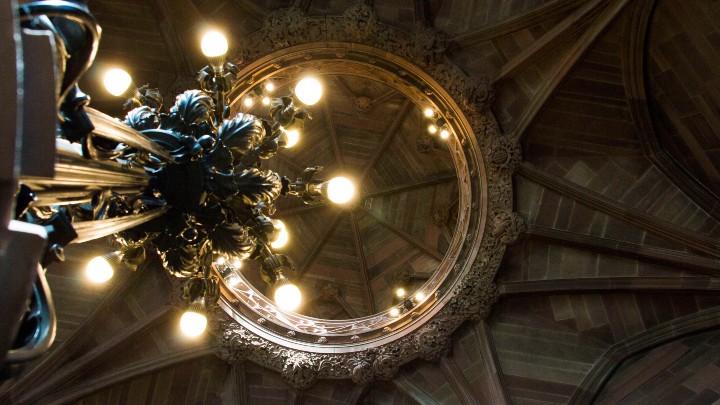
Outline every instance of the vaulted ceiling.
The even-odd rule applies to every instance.
[[[447,57],[469,74],[491,74],[496,89],[492,109],[504,133],[522,144],[523,161],[514,178],[515,207],[529,226],[523,238],[507,251],[496,280],[502,294],[488,319],[463,325],[455,334],[452,352],[435,364],[419,360],[403,367],[395,378],[363,388],[348,381],[321,381],[304,392],[293,392],[277,373],[249,362],[229,365],[214,357],[211,339],[185,342],[175,330],[180,311],[174,303],[173,285],[153,261],[134,273],[121,273],[106,287],[90,287],[80,277],[82,261],[107,248],[102,241],[68,248],[68,261],[47,271],[60,319],[57,342],[49,354],[30,366],[20,377],[0,384],[0,400],[34,403],[190,402],[195,403],[475,403],[708,403],[720,399],[720,203],[720,3],[713,1],[651,0],[372,0],[372,6],[381,21],[408,32],[427,24],[448,34]],[[392,273],[406,265],[423,270],[441,254],[452,230],[431,221],[435,208],[453,203],[452,167],[440,143],[429,153],[419,153],[415,141],[425,130],[419,107],[380,83],[369,86],[353,76],[328,80],[326,102],[314,111],[310,142],[287,151],[276,164],[289,172],[318,160],[332,171],[341,166],[367,177],[362,193],[374,196],[372,203],[347,212],[324,206],[303,212],[296,204],[280,207],[291,228],[305,229],[308,237],[290,249],[304,274],[303,284],[326,316],[344,318],[384,306]],[[188,78],[205,64],[197,45],[200,32],[209,25],[222,26],[231,36],[231,46],[259,28],[272,11],[295,4],[309,15],[340,15],[355,2],[347,0],[151,0],[95,0],[87,2],[104,29],[96,64],[80,84],[98,109],[120,117],[121,105],[97,85],[103,67],[123,64],[139,83],[148,83],[169,95],[187,87]],[[339,282],[342,299],[323,304],[322,286]],[[362,95],[380,102],[367,113],[355,110],[354,99]],[[338,278],[335,268],[348,269]]]

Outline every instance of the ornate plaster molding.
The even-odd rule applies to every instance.
[[[457,137],[452,152],[458,174],[458,184],[464,197],[460,211],[464,227],[441,264],[444,270],[424,287],[431,295],[425,301],[397,319],[390,319],[384,314],[357,319],[351,329],[333,331],[316,323],[310,328],[295,327],[310,321],[279,312],[249,290],[243,299],[226,288],[213,321],[218,356],[231,363],[247,359],[279,371],[288,384],[297,389],[305,389],[321,378],[351,378],[356,384],[366,385],[376,379],[391,379],[402,365],[414,359],[438,360],[450,349],[452,333],[465,321],[486,318],[498,297],[498,289],[493,281],[507,246],[515,241],[524,228],[522,217],[512,211],[512,174],[521,160],[519,146],[514,139],[502,133],[490,108],[494,96],[490,76],[467,76],[445,56],[446,35],[433,29],[421,27],[414,33],[408,34],[380,22],[371,7],[361,1],[351,7],[341,16],[309,17],[297,8],[282,9],[269,15],[262,29],[247,38],[245,49],[238,52],[236,59],[240,71],[239,88],[233,95],[236,101],[256,83],[278,71],[309,61],[322,61],[321,66],[334,66],[349,61],[380,71],[392,84],[407,90],[411,97],[427,99],[448,119]]]

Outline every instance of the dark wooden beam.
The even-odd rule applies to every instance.
[[[285,164],[295,171],[295,176],[299,176],[305,169],[306,167],[298,163],[294,160],[281,152],[276,154],[275,159]]]
[[[185,48],[183,45],[174,22],[171,15],[167,0],[152,0],[150,4],[165,45],[172,58],[177,75],[182,76],[193,76],[196,72],[185,53]]]
[[[596,398],[617,369],[625,360],[634,355],[658,346],[712,329],[716,329],[720,323],[720,309],[714,307],[696,313],[672,320],[648,329],[635,335],[615,343],[595,362],[593,367],[586,375],[570,399],[569,404],[577,405],[594,403]]]
[[[338,210],[335,216],[330,225],[326,230],[320,239],[318,240],[310,254],[303,263],[298,272],[298,279],[302,279],[310,266],[314,261],[321,250],[330,238],[334,232],[343,216],[344,211]]]
[[[553,70],[543,83],[523,113],[519,118],[513,136],[520,141],[526,136],[527,130],[560,84],[585,53],[589,50],[592,45],[601,35],[607,26],[615,19],[628,3],[630,0],[610,0],[600,12],[593,18],[584,32],[569,48],[564,58]]]
[[[439,261],[443,260],[444,255],[433,248],[420,241],[403,230],[379,217],[369,210],[364,208],[361,209],[385,227],[389,229],[394,233],[411,244]]]
[[[345,165],[342,156],[339,138],[333,121],[332,112],[329,107],[329,100],[324,100],[322,104],[326,122],[329,133],[330,131],[335,158],[342,172],[346,171],[345,170]]]
[[[300,214],[305,213],[309,211],[316,210],[322,208],[331,207],[330,203],[320,203],[308,205],[304,204],[297,207],[288,209],[286,210],[280,211],[273,215],[274,218],[282,218]]]
[[[427,8],[427,4],[426,0],[413,0],[414,19],[415,25],[421,27],[426,26],[430,26],[431,24],[428,18]]]
[[[60,390],[53,392],[51,396],[42,400],[49,405],[71,403],[81,398],[116,384],[129,380],[181,363],[207,356],[213,355],[214,351],[211,344],[207,343],[203,343],[189,348],[174,350],[157,357],[140,361],[112,371],[89,380],[83,381],[79,384],[74,386],[66,387]]]
[[[356,254],[360,263],[360,268],[363,279],[365,296],[368,303],[369,314],[373,314],[376,312],[374,300],[372,292],[372,287],[367,263],[362,244],[361,234],[356,212],[351,212],[351,222],[353,234],[353,240]]]
[[[19,399],[20,402],[29,403],[37,401],[55,391],[57,387],[61,387],[66,385],[76,377],[93,366],[100,363],[102,359],[113,353],[122,345],[131,339],[146,331],[159,321],[165,318],[172,308],[170,306],[166,306],[149,315],[145,318],[134,324],[126,328],[121,332],[106,340],[101,343],[81,356],[63,365],[53,373],[51,377],[35,386]]]
[[[503,377],[503,373],[501,367],[494,344],[491,332],[487,321],[483,320],[474,324],[474,332],[477,338],[480,354],[480,361],[483,367],[485,377],[483,382],[485,390],[483,390],[489,398],[491,403],[497,405],[505,405],[509,403],[508,399],[509,397],[507,388]]]
[[[439,363],[440,369],[448,382],[453,391],[463,404],[476,404],[480,403],[479,398],[476,397],[467,380],[451,357],[442,357]]]
[[[585,21],[593,18],[596,13],[598,8],[604,3],[604,0],[592,0],[581,6],[559,23],[554,26],[529,46],[502,65],[493,76],[494,80],[498,82],[513,76],[549,53],[549,51],[560,44],[577,35],[583,27]]]
[[[720,277],[720,260],[697,256],[685,252],[651,246],[632,243],[576,233],[572,232],[529,225],[526,232],[529,237],[555,244],[601,253],[669,266],[679,270],[687,270],[710,275]]]
[[[396,118],[384,134],[382,142],[375,153],[365,167],[365,169],[359,177],[358,184],[364,184],[367,178],[392,140],[399,127],[409,112],[413,103],[407,97],[400,108]]]
[[[396,387],[420,404],[427,405],[441,405],[430,395],[413,379],[408,376],[406,372],[400,371],[392,381]]]
[[[499,288],[501,296],[511,296],[542,293],[547,294],[582,294],[590,292],[613,291],[622,291],[656,293],[709,293],[716,294],[720,288],[720,284],[709,278],[703,277],[590,277],[586,278],[545,280],[519,281],[500,283]]]
[[[671,181],[713,218],[720,221],[720,196],[712,190],[699,181],[678,163],[662,146],[655,131],[652,116],[649,108],[645,80],[645,52],[650,19],[657,0],[639,0],[634,3],[628,30],[627,41],[624,42],[622,56],[623,76],[631,114],[643,150],[652,163]]]
[[[498,23],[484,27],[479,30],[466,34],[458,36],[454,41],[458,47],[463,48],[475,46],[484,42],[531,27],[534,25],[568,15],[574,9],[585,2],[585,0],[554,0],[533,8],[522,14],[505,19],[501,19]]]
[[[715,257],[720,257],[720,242],[715,239],[683,228],[616,201],[563,178],[554,175],[527,162],[523,162],[520,167],[518,173],[534,182],[575,200],[584,205],[602,212],[641,228],[656,235],[681,244],[691,249],[706,253]]]
[[[441,173],[425,179],[399,185],[368,193],[362,196],[362,199],[372,198],[411,190],[430,186],[451,181],[457,180],[457,176],[455,172]]]
[[[120,278],[100,304],[96,308],[78,327],[70,337],[52,351],[39,365],[16,381],[11,388],[14,394],[21,394],[51,377],[68,359],[80,347],[84,346],[91,337],[86,331],[99,327],[115,304],[124,298],[131,289],[141,280],[144,273],[141,268],[137,271],[126,273],[124,277]]]
[[[233,4],[235,5],[248,15],[258,21],[263,22],[269,13],[269,10],[261,6],[257,1],[253,0],[232,0]]]
[[[360,400],[363,396],[367,388],[361,385],[354,384],[344,404],[347,405],[354,405],[358,404]]]

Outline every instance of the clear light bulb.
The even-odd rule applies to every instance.
[[[450,135],[450,132],[446,129],[442,129],[439,134],[440,138],[444,139],[448,139]]]
[[[397,297],[402,298],[406,296],[406,290],[403,288],[397,288],[395,292]]]
[[[321,85],[319,81],[313,78],[304,78],[298,82],[295,88],[295,93],[297,97],[303,104],[308,105],[313,105],[319,101],[322,95],[323,90]]]
[[[425,108],[423,112],[426,117],[430,118],[434,116],[434,110],[431,108]]]
[[[242,266],[242,262],[239,258],[235,258],[233,262],[233,267],[236,269],[240,269]]]
[[[336,177],[327,182],[327,198],[334,203],[339,204],[345,203],[351,200],[355,193],[355,188],[352,182],[348,179],[344,177]]]
[[[205,330],[207,326],[207,319],[205,315],[196,310],[191,307],[182,316],[180,322],[180,326],[181,330],[186,336],[191,337],[196,337],[202,334]]]
[[[226,277],[225,280],[227,284],[231,287],[233,287],[237,286],[240,282],[240,277],[236,274],[232,273]]]
[[[430,134],[434,134],[437,133],[438,129],[434,124],[430,124],[427,129]]]
[[[394,307],[390,309],[389,314],[392,317],[397,317],[399,314],[399,309],[396,307]]]
[[[275,89],[275,85],[271,82],[267,82],[265,85],[265,90],[269,92],[271,92]]]
[[[253,103],[253,99],[250,97],[245,97],[245,100],[244,98],[243,102],[246,107],[252,107]]]
[[[270,98],[266,96],[267,97],[263,97],[262,102],[262,104],[268,106],[266,105],[270,105],[271,101],[271,99]]]
[[[228,49],[228,43],[224,35],[219,32],[215,31],[211,31],[204,35],[201,41],[201,47],[203,54],[207,57],[217,57],[225,55]]]
[[[418,292],[417,294],[416,292],[415,298],[417,301],[421,301],[425,299],[426,296],[425,295],[423,292]]]
[[[279,231],[275,239],[271,243],[271,247],[275,249],[281,248],[285,246],[289,240],[289,235],[287,231],[284,223],[280,220],[274,220],[273,222],[275,227],[279,229]]]
[[[291,283],[287,279],[283,279],[278,282],[278,286],[275,291],[274,298],[275,303],[282,309],[288,311],[292,311],[298,308],[302,299],[301,293],[297,286]]]
[[[115,68],[115,69],[108,70],[104,76],[103,82],[106,89],[109,93],[115,96],[120,96],[125,93],[132,83],[132,80],[129,74],[123,69]]]
[[[286,135],[287,139],[286,143],[285,148],[290,148],[294,146],[298,143],[300,134],[298,130],[294,129],[292,130],[283,130]]]
[[[216,263],[218,265],[224,265],[226,261],[226,260],[224,256],[219,256],[216,260],[215,264]]]
[[[109,280],[113,276],[114,272],[113,268],[107,260],[102,256],[98,256],[90,260],[86,268],[86,275],[91,282],[98,284],[103,283]]]

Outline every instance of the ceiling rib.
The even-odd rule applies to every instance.
[[[72,335],[53,351],[36,367],[31,371],[23,376],[11,387],[14,392],[21,393],[32,386],[35,386],[46,379],[59,368],[76,349],[82,346],[87,342],[91,335],[80,331],[91,330],[103,321],[114,304],[120,301],[138,282],[142,277],[143,273],[142,269],[138,269],[138,271],[130,272],[119,280],[105,298],[97,307],[83,322]]]
[[[674,319],[646,330],[612,345],[595,363],[593,367],[578,386],[568,404],[577,405],[593,403],[595,399],[618,366],[629,357],[654,347],[706,330],[717,328],[720,323],[720,310],[715,307],[686,316]]]
[[[331,139],[333,147],[335,158],[340,167],[341,171],[344,172],[345,170],[345,165],[342,157],[340,145],[339,138],[337,134],[332,115],[327,100],[322,102],[323,106],[323,109],[328,129],[331,135]]]
[[[170,306],[166,306],[156,312],[147,316],[136,323],[126,328],[120,333],[117,334],[110,339],[104,341],[99,345],[78,358],[68,363],[63,364],[61,368],[56,369],[52,377],[35,387],[20,398],[20,402],[33,402],[42,398],[50,393],[56,388],[64,385],[76,377],[96,364],[106,356],[115,352],[117,348],[127,341],[147,330],[165,317],[173,308]]]
[[[513,135],[515,139],[522,140],[526,135],[526,131],[535,119],[537,115],[558,86],[609,24],[614,21],[617,16],[629,2],[629,0],[611,0],[610,4],[605,7],[590,23],[588,27],[582,35],[572,45],[568,51],[564,60],[556,66],[548,79],[543,81],[542,85],[531,102],[519,119]]]
[[[588,278],[521,281],[508,282],[499,284],[500,296],[512,296],[542,293],[553,294],[557,293],[568,294],[581,294],[589,292],[606,291],[626,291],[633,292],[638,291],[648,293],[699,293],[714,293],[720,290],[720,285],[705,277],[592,277]]]
[[[583,22],[594,15],[599,7],[606,2],[603,0],[595,0],[589,2],[582,6],[548,31],[526,48],[504,64],[498,70],[492,77],[496,83],[505,79],[513,76],[546,55],[552,49],[570,38],[575,37],[578,32],[583,28]]]
[[[334,297],[336,301],[342,308],[345,313],[352,319],[358,318],[359,316],[356,312],[348,303],[343,297],[338,294]]]
[[[297,276],[298,280],[301,280],[324,246],[328,241],[334,232],[343,216],[344,211],[339,210],[336,214],[329,227],[323,234],[314,247],[310,254],[301,267],[298,271],[298,275]]]
[[[158,26],[164,42],[174,62],[176,73],[181,76],[194,76],[196,73],[186,55],[179,35],[171,17],[170,10],[166,0],[153,0],[150,4],[155,15]]]
[[[710,275],[720,277],[720,264],[717,260],[699,256],[675,250],[620,241],[561,230],[529,225],[527,231],[529,237],[551,243],[575,248],[648,262],[666,265],[679,270],[687,270]]]
[[[248,405],[248,396],[249,394],[247,386],[247,378],[245,368],[243,362],[237,362],[230,367],[230,371],[228,377],[231,381],[231,398],[228,398],[228,403],[240,405]]]
[[[387,188],[370,193],[365,194],[362,198],[365,199],[378,197],[412,190],[452,181],[457,179],[457,176],[455,172],[447,172],[445,173],[441,173],[425,179],[399,185]]]
[[[359,184],[363,184],[392,140],[400,125],[407,115],[410,110],[410,108],[413,104],[410,100],[406,98],[401,106],[395,119],[386,132],[384,133],[382,143],[366,165],[365,169],[359,177]]]
[[[641,228],[662,237],[679,243],[686,247],[706,253],[715,257],[720,257],[720,247],[716,239],[686,229],[648,214],[632,207],[618,202],[612,199],[565,179],[552,174],[527,162],[523,162],[520,166],[518,173],[534,182],[571,198],[582,204]]]
[[[433,248],[420,241],[413,236],[394,225],[384,220],[369,210],[363,207],[362,210],[369,215],[379,223],[390,230],[397,235],[424,252],[439,261],[443,260],[444,255]]]
[[[400,371],[392,381],[395,386],[420,404],[427,405],[440,405],[434,398],[422,389],[413,379],[408,376],[406,371]]]
[[[363,277],[365,297],[368,302],[369,313],[372,314],[376,313],[376,312],[369,272],[366,259],[363,248],[360,230],[356,212],[354,210],[351,214],[351,218],[353,234],[353,238],[356,254],[360,262],[362,277]]]
[[[71,386],[59,391],[55,391],[53,396],[47,399],[47,404],[49,405],[70,403],[109,386],[166,368],[170,366],[199,358],[216,354],[211,343],[203,343],[189,348],[176,350],[166,353],[158,357],[140,361],[124,367],[115,370],[87,381],[82,381],[81,385]]]
[[[487,380],[485,385],[486,391],[491,400],[490,403],[497,405],[507,405],[509,396],[493,340],[492,335],[486,320],[483,320],[474,324],[474,332],[477,338],[481,359],[480,363],[482,364],[485,374]]]
[[[476,397],[463,373],[459,369],[454,360],[450,357],[445,356],[440,359],[439,363],[440,369],[452,388],[457,397],[465,404],[474,404],[479,403],[479,399]]]
[[[501,21],[493,25],[487,26],[477,31],[459,36],[454,40],[460,49],[475,46],[487,41],[525,29],[537,24],[557,18],[565,16],[572,10],[585,2],[585,0],[556,0],[547,2],[524,13]]]
[[[645,154],[656,167],[707,213],[716,220],[720,221],[720,197],[690,174],[674,159],[664,150],[657,137],[649,109],[644,77],[645,57],[645,49],[649,24],[653,10],[657,0],[646,0],[636,2],[633,7],[628,38],[625,42],[622,54],[623,74],[631,115],[636,127],[640,143]]]

